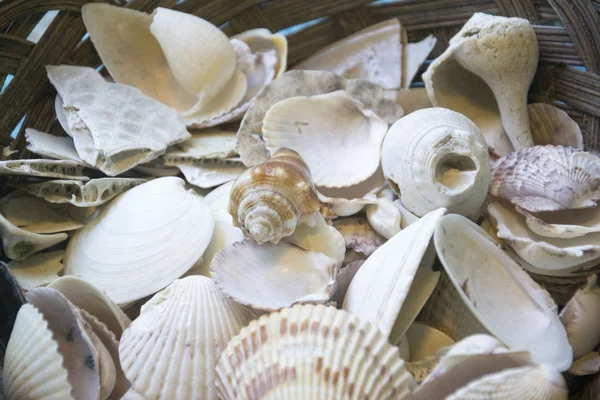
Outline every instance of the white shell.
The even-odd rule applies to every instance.
[[[218,187],[214,189],[209,193],[205,196],[205,200],[213,210],[221,210],[227,212],[230,196],[231,190],[233,186],[234,182],[232,181]]]
[[[337,261],[336,270],[342,263],[345,257],[346,249],[345,237],[334,227],[329,225],[321,213],[316,213],[312,218],[313,225],[305,224],[300,224],[290,236],[283,238],[283,241],[291,243],[307,251],[314,252],[319,252]]]
[[[3,214],[9,222],[20,228],[30,232],[43,234],[69,231],[81,228],[83,224],[52,210],[44,200],[28,195],[21,196],[19,192],[14,195],[9,195],[0,200],[0,206]]]
[[[382,148],[382,164],[384,175],[394,190],[400,197],[403,205],[415,215],[422,216],[431,211],[441,207],[449,208],[449,212],[465,215],[476,220],[487,195],[489,180],[489,160],[485,140],[476,125],[464,116],[453,111],[440,108],[431,108],[417,111],[397,121],[390,129],[384,140]]]
[[[344,91],[337,91],[310,97],[294,97],[283,100],[273,105],[265,114],[262,130],[267,149],[273,153],[283,147],[297,151],[310,168],[315,185],[326,187],[347,187],[364,181],[374,174],[378,167],[381,151],[381,144],[387,131],[387,124],[371,111]]]
[[[414,322],[407,330],[406,335],[410,349],[410,357],[408,361],[412,362],[424,360],[430,357],[434,357],[439,349],[445,347],[452,346],[455,341],[442,332],[425,324]]]
[[[72,161],[82,165],[87,165],[78,155],[71,137],[67,136],[57,136],[42,132],[29,128],[25,129],[25,135],[27,143],[27,149],[32,152],[41,156],[53,159]]]
[[[584,147],[582,134],[578,124],[564,111],[551,105],[543,103],[528,104],[528,110],[533,141],[537,145],[547,145],[545,144],[559,145],[581,149]]]
[[[600,206],[590,208],[543,212],[537,213],[531,213],[517,206],[515,210],[525,216],[525,222],[531,231],[539,236],[552,237],[566,239],[583,236],[589,233],[596,233],[600,232]]]
[[[267,399],[306,400],[318,398],[335,400],[361,398],[370,398],[384,400],[408,400],[414,383],[407,372],[396,348],[388,344],[385,337],[369,324],[343,311],[321,305],[303,305],[282,310],[253,321],[231,340],[221,357],[217,366],[217,386],[220,397],[226,399]]]
[[[0,175],[12,175],[38,177],[60,179],[76,179],[86,181],[90,178],[83,175],[83,166],[78,163],[73,161],[61,160],[35,159],[23,159],[21,160],[16,160],[0,161]]]
[[[119,355],[123,369],[134,390],[149,400],[160,399],[216,399],[215,378],[215,366],[221,353],[230,339],[252,319],[246,309],[223,296],[209,277],[192,276],[176,281],[150,299],[142,308],[140,315],[123,334],[119,348]]]
[[[341,233],[345,241],[346,247],[355,251],[363,254],[367,257],[371,255],[375,250],[385,243],[386,240],[373,229],[367,220],[363,217],[351,217],[338,219],[333,222],[333,226]]]
[[[420,304],[412,304],[407,301],[413,280],[418,270],[425,274],[423,281],[432,282],[430,294],[440,273],[432,272],[431,267],[434,259],[425,253],[429,247],[435,226],[439,220],[445,213],[446,209],[439,209],[429,214],[416,223],[396,235],[373,253],[362,266],[352,281],[344,300],[343,309],[371,323],[388,337],[394,331],[395,341],[399,341],[415,318],[426,299]],[[422,291],[422,287],[418,287],[416,291]],[[409,315],[403,318],[402,313]],[[395,324],[399,325],[394,329]]]
[[[90,222],[70,240],[65,257],[65,274],[80,276],[104,292],[117,304],[128,303],[154,293],[163,288],[182,275],[199,260],[210,241],[214,230],[214,222],[209,208],[203,199],[184,189],[184,182],[178,178],[166,177],[153,180],[128,191],[109,204],[97,218]]]
[[[8,267],[22,289],[29,291],[36,287],[43,286],[50,283],[58,278],[58,274],[64,267],[61,261],[63,259],[64,251],[60,250],[57,251],[33,254],[23,261],[12,261],[8,263]]]
[[[400,231],[401,227],[402,215],[400,211],[396,206],[393,198],[386,197],[386,192],[391,192],[390,188],[386,188],[376,195],[372,193],[364,197],[367,199],[376,199],[377,203],[376,205],[366,205],[366,212],[367,218],[370,224],[376,232],[388,240]]]
[[[163,157],[167,161],[172,159],[185,160],[211,159],[232,157],[237,154],[235,150],[236,140],[236,132],[226,131],[222,131],[216,128],[211,128],[204,130],[194,132],[189,140],[177,144],[173,150],[167,152]]]
[[[259,28],[246,31],[236,35],[231,38],[233,40],[239,40],[245,43],[253,53],[264,51],[275,50],[277,57],[277,64],[275,70],[276,72],[274,78],[278,77],[286,71],[287,65],[288,46],[287,39],[283,34],[279,33],[274,34],[266,28]]]
[[[171,166],[176,166],[182,172],[189,183],[202,188],[208,188],[215,187],[234,180],[247,169],[239,158],[229,158],[207,159],[184,161],[175,161],[171,158],[167,158],[164,165]]]
[[[434,236],[435,246],[439,257],[460,298],[474,317],[490,332],[512,348],[529,350],[535,362],[551,364],[561,371],[568,369],[573,359],[572,349],[568,342],[566,332],[560,321],[556,312],[556,306],[547,292],[538,285],[507,255],[493,244],[491,239],[481,228],[463,217],[456,215],[450,215],[443,218],[436,229]]]
[[[403,82],[401,87],[404,89],[409,88],[413,80],[417,74],[420,68],[436,45],[437,41],[436,37],[433,35],[429,35],[417,43],[408,43],[405,50],[403,52],[403,64],[402,68]]]
[[[404,229],[410,225],[418,221],[420,218],[415,215],[407,209],[405,208],[400,199],[396,199],[395,201],[394,199],[394,205],[399,209],[401,216],[401,229]]]

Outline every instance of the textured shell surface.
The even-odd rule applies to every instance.
[[[316,398],[339,399],[408,399],[414,384],[412,377],[405,369],[397,348],[387,343],[385,336],[368,323],[341,310],[321,305],[303,305],[284,309],[253,321],[231,340],[222,354],[217,367],[217,389],[222,399],[312,399]]]
[[[550,145],[570,147],[577,149],[584,149],[583,138],[579,125],[564,111],[552,105],[543,103],[534,103],[528,105],[528,110],[533,141],[535,145]]]
[[[61,137],[53,135],[33,129],[27,128],[25,131],[25,136],[27,144],[27,149],[34,153],[44,157],[52,159],[72,161],[85,166],[87,164],[81,159],[76,150],[72,138],[68,136]]]
[[[342,235],[345,241],[346,247],[363,254],[368,257],[378,248],[385,243],[386,239],[380,235],[374,230],[365,217],[348,217],[334,220],[333,225]]]
[[[89,180],[89,177],[83,175],[83,166],[74,161],[66,160],[30,159],[25,159],[21,160],[14,160],[0,161],[0,175],[13,175],[37,177],[60,179],[75,179],[85,181]]]
[[[596,233],[600,232],[600,206],[588,208],[532,213],[519,207],[514,208],[516,211],[525,216],[525,222],[530,230],[539,236],[567,239],[583,236],[592,233]]]
[[[184,189],[184,183],[180,178],[166,177],[153,180],[129,190],[111,202],[101,213],[74,236],[69,243],[65,258],[65,274],[79,276],[103,291],[117,304],[124,304],[152,294],[168,285],[187,271],[200,259],[211,239],[214,229],[214,221],[210,208],[202,198]]]
[[[434,357],[439,349],[445,347],[452,346],[455,341],[442,332],[434,328],[422,323],[414,322],[408,329],[406,333],[410,349],[410,357],[406,360],[413,362],[424,360],[430,357]]]
[[[12,261],[8,263],[8,267],[20,286],[24,290],[31,290],[36,287],[44,286],[59,278],[58,274],[63,270],[64,266],[61,261],[65,252],[62,249],[57,251],[45,252],[33,254],[22,261]]]
[[[364,181],[374,174],[379,166],[382,142],[386,134],[388,125],[370,110],[366,109],[363,104],[354,99],[345,91],[337,91],[309,97],[291,97],[274,104],[264,116],[262,130],[267,149],[272,153],[281,148],[289,148],[299,153],[310,168],[315,185],[326,187],[347,187]]]
[[[148,400],[159,399],[216,399],[215,377],[215,367],[221,353],[231,338],[252,319],[244,307],[235,303],[221,294],[211,279],[203,276],[191,276],[176,281],[155,295],[142,307],[140,315],[124,332],[119,345],[119,355],[123,369],[134,390]]]
[[[439,209],[430,213],[418,222],[401,231],[376,250],[363,264],[351,283],[343,303],[343,309],[358,316],[362,319],[370,322],[385,335],[395,334],[396,340],[400,340],[412,322],[426,299],[420,304],[408,304],[407,300],[412,283],[419,270],[424,276],[418,282],[437,282],[439,274],[432,271],[433,258],[426,255],[435,226],[439,220],[445,213],[446,209]],[[402,318],[403,308],[407,308],[411,318]],[[398,320],[401,325],[393,329]],[[428,285],[432,291],[435,284]],[[420,291],[422,284],[416,289]],[[413,309],[418,309],[415,314]]]
[[[13,196],[12,194],[0,199],[0,205],[2,212],[8,221],[20,228],[30,232],[44,234],[71,231],[83,227],[83,224],[67,216],[54,211],[44,200],[28,195],[21,195]]]
[[[465,215],[473,219],[477,218],[487,195],[489,180],[489,159],[485,140],[477,126],[466,117],[451,110],[440,108],[432,108],[417,111],[397,121],[389,130],[383,142],[382,151],[382,165],[384,174],[390,185],[400,197],[403,205],[415,215],[420,216],[441,207],[449,208],[449,212]]]
[[[593,207],[600,198],[600,158],[590,153],[567,147],[547,145],[528,148],[513,153],[496,161],[491,169],[491,175],[490,194],[503,198],[524,209],[531,212],[550,211]]]
[[[237,178],[231,190],[228,211],[233,217],[234,225],[240,227],[245,234],[253,238],[260,244],[270,241],[277,244],[283,237],[291,235],[299,224],[317,212],[320,207],[320,202],[315,189],[309,168],[297,153],[288,149],[280,149],[271,159],[257,166],[249,168]]]
[[[268,110],[275,104],[290,97],[313,96],[344,90],[353,98],[363,104],[365,108],[371,110],[388,124],[393,123],[404,114],[401,107],[393,100],[387,98],[383,88],[375,84],[362,80],[347,80],[331,72],[323,71],[306,71],[299,70],[287,72],[263,88],[258,94],[242,120],[237,136],[237,150],[246,166],[254,166],[268,159],[269,155],[264,142],[261,137],[262,129],[262,122]]]
[[[536,362],[550,364],[561,371],[568,369],[573,359],[573,352],[567,338],[567,334],[559,319],[555,304],[548,293],[536,283],[507,255],[495,245],[490,237],[477,225],[458,215],[450,215],[443,218],[437,227],[434,236],[434,241],[437,253],[460,297],[472,314],[486,329],[505,343],[511,348],[528,350]]]

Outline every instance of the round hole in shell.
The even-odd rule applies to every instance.
[[[458,154],[451,153],[443,156],[437,163],[435,173],[435,178],[439,183],[447,188],[452,192],[458,194],[466,190],[473,185],[477,171],[477,167],[473,159],[467,156]]]

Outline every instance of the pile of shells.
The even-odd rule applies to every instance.
[[[6,399],[424,399],[558,400],[598,392],[600,364],[600,286],[600,158],[584,150],[581,130],[565,112],[549,104],[527,104],[527,93],[537,67],[538,47],[533,28],[526,20],[475,13],[451,40],[449,48],[426,68],[423,89],[408,88],[437,41],[431,36],[417,43],[407,43],[404,27],[395,18],[373,25],[321,50],[287,71],[287,42],[284,35],[257,28],[230,38],[202,18],[159,7],[151,15],[107,4],[90,3],[81,8],[86,28],[107,72],[70,65],[45,66],[56,93],[56,116],[66,135],[58,136],[26,128],[27,149],[40,158],[0,160],[0,173],[12,190],[0,200],[0,235],[5,263],[0,263],[0,353],[3,357],[1,388]]]

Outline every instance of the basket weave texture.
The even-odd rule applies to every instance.
[[[475,12],[526,18],[533,24],[539,42],[540,60],[538,71],[529,94],[530,101],[550,103],[564,109],[581,127],[587,150],[600,150],[600,41],[600,0],[409,0],[387,1],[357,0],[109,0],[105,2],[148,12],[157,7],[167,7],[199,16],[220,27],[229,35],[264,26],[274,32],[311,21],[301,30],[288,30],[289,52],[288,66],[292,66],[323,47],[368,26],[396,16],[407,30],[409,41],[417,41],[432,33],[437,37],[438,42],[430,57],[435,59],[448,45],[448,41]],[[25,127],[62,135],[54,110],[55,93],[46,76],[45,65],[69,64],[100,67],[101,61],[87,37],[79,9],[89,0],[5,0],[0,3],[0,88],[11,74],[13,78],[0,95],[0,145],[20,150],[20,158],[33,158],[32,154],[23,149]],[[26,39],[47,11],[60,10],[37,43]],[[23,119],[15,139],[11,138],[11,134]]]

